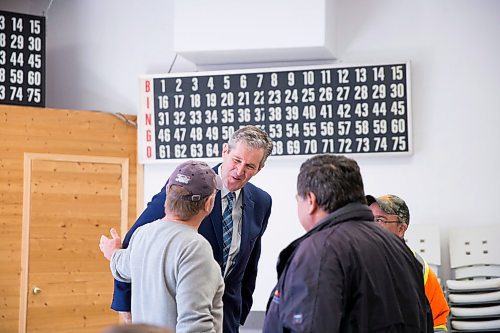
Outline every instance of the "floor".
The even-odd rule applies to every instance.
[[[261,333],[265,315],[265,311],[251,311],[248,316],[247,318],[244,326],[240,328],[239,332],[242,333]]]

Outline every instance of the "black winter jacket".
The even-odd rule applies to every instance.
[[[271,295],[268,303],[263,333],[293,332],[328,333],[345,332],[386,332],[411,333],[432,332],[432,318],[425,294],[421,268],[414,255],[401,239],[374,223],[372,213],[366,205],[358,203],[351,203],[333,212],[314,228],[292,243],[281,252],[277,266],[278,282]]]

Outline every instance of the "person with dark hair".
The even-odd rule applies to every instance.
[[[354,160],[338,155],[325,154],[311,157],[302,164],[297,180],[297,208],[299,220],[307,233],[294,241],[280,253],[277,266],[278,281],[269,298],[263,329],[263,333],[296,332],[324,333],[349,332],[432,332],[432,319],[425,296],[423,282],[419,274],[420,267],[410,249],[398,238],[376,225],[373,220],[373,215],[366,203],[362,178],[358,164]]]
[[[394,234],[400,238],[403,239],[410,222],[410,213],[406,202],[401,198],[395,195],[387,194],[376,198],[370,195],[366,196],[367,203],[372,211],[375,221],[381,226]],[[436,275],[425,260],[424,258],[414,251],[414,255],[422,266],[421,272],[423,276],[426,296],[430,305],[432,311],[434,326],[434,333],[447,331],[447,317],[450,311],[449,307],[438,279]]]
[[[252,297],[255,287],[258,263],[261,251],[261,238],[267,226],[271,211],[272,201],[268,193],[250,183],[250,179],[262,170],[268,157],[272,151],[273,145],[269,136],[258,127],[249,125],[236,130],[222,148],[222,162],[212,169],[222,177],[224,188],[216,195],[214,208],[211,214],[203,220],[198,232],[209,241],[212,248],[213,256],[220,266],[220,272],[224,279],[225,287],[223,298],[223,331],[227,333],[238,332],[240,324],[243,325],[250,311],[253,301]],[[123,247],[127,247],[130,239],[136,229],[141,226],[164,217],[163,205],[168,196],[165,190],[166,184],[159,193],[154,196],[143,213],[129,231],[123,241]],[[120,312],[125,321],[130,320],[130,306],[131,292],[130,285],[116,280],[112,308]]]
[[[222,189],[222,180],[206,163],[197,161],[187,161],[176,167],[169,179],[167,190],[167,199],[165,203],[165,218],[143,226],[134,233],[127,248],[121,250],[121,241],[116,231],[111,229],[111,239],[101,235],[100,248],[104,255],[110,262],[110,268],[115,279],[132,284],[134,295],[131,306],[132,323],[142,323],[175,329],[176,333],[187,332],[209,332],[218,333],[222,332],[222,298],[224,285],[220,270],[211,253],[210,243],[197,232],[203,219],[212,211],[217,191]]]

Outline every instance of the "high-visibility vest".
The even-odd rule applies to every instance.
[[[436,275],[429,266],[428,264],[419,254],[412,250],[415,256],[422,266],[425,290],[425,293],[431,308],[434,324],[434,332],[440,332],[447,331],[447,317],[450,311],[447,302],[440,284]]]

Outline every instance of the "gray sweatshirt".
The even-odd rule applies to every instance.
[[[133,323],[146,323],[175,329],[176,333],[191,332],[222,332],[222,296],[225,289],[220,267],[213,258],[212,249],[207,240],[194,229],[179,223],[163,220],[159,220],[140,227],[136,230],[131,238],[128,248],[116,251],[111,258],[110,267],[115,279],[125,282],[131,282],[132,288],[131,310]]]

